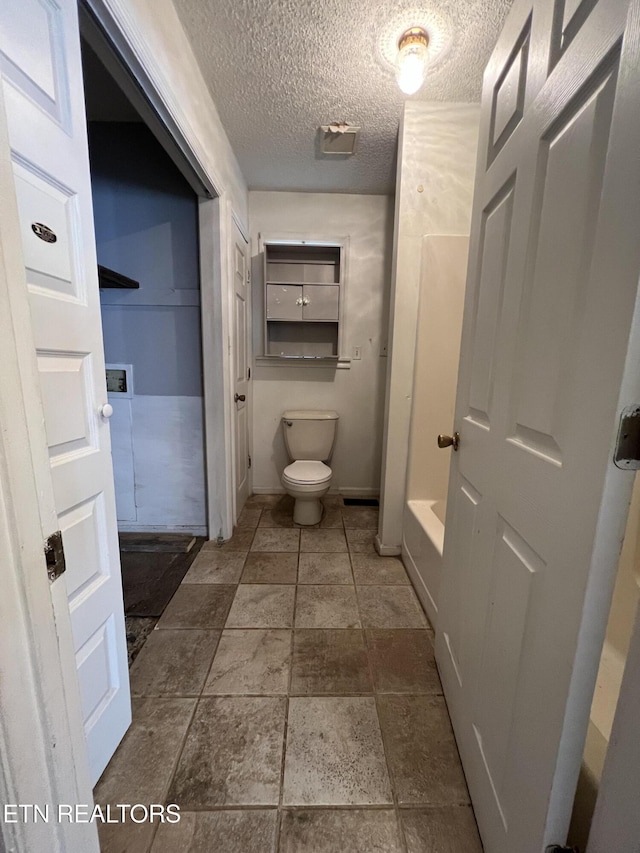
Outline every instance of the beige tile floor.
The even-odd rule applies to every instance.
[[[377,522],[377,509],[344,506],[338,496],[327,499],[323,520],[317,528],[301,530],[293,525],[291,499],[259,495],[249,500],[232,540],[221,547],[207,542],[131,668],[134,722],[95,789],[96,803],[178,803],[182,817],[178,824],[112,824],[101,827],[102,853],[324,853],[482,853],[435,663],[431,631],[400,560],[376,555],[373,543]]]

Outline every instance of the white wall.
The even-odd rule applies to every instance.
[[[437,448],[436,437],[439,433],[452,434],[455,404],[469,241],[467,236],[429,236],[424,238],[419,304],[419,308],[407,481],[407,499],[447,501],[450,453]]]
[[[259,238],[320,239],[348,238],[344,354],[351,356],[354,346],[362,347],[362,360],[351,362],[351,369],[277,366],[255,363],[253,373],[253,489],[259,492],[282,492],[280,474],[288,462],[280,425],[281,414],[287,408],[314,408],[335,409],[340,415],[337,442],[331,466],[334,473],[331,489],[353,494],[377,494],[379,490],[384,388],[387,358],[380,355],[387,333],[393,200],[387,196],[299,193],[251,192],[249,198],[251,236],[254,350],[256,355],[263,353],[263,258],[259,246]]]
[[[405,496],[420,281],[420,263],[423,237],[430,235],[469,235],[480,109],[478,104],[406,102],[399,143],[394,245],[394,262],[390,308],[390,367],[387,379],[379,541],[382,550],[400,554],[403,508]]]

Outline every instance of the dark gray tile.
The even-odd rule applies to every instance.
[[[285,496],[281,494],[254,494],[246,501],[245,506],[248,507],[258,507],[262,508],[267,507],[271,507],[277,505]]]
[[[391,773],[393,777],[396,794],[400,804],[423,804],[442,805],[467,804],[469,800],[465,781],[444,698],[439,696],[379,696],[378,709]]]
[[[203,545],[203,550],[210,550],[243,551],[249,551],[255,532],[253,528],[249,529],[245,528],[236,528],[231,538],[219,545],[216,539],[208,542]]]
[[[298,552],[299,546],[300,529],[271,528],[259,527],[256,532],[251,548],[252,551],[280,552]]]
[[[378,508],[368,507],[344,507],[341,511],[345,528],[358,529],[368,529],[377,531],[379,512]]]
[[[406,841],[408,853],[461,853],[482,853],[483,851],[471,806],[446,806],[415,809],[402,809],[400,813]]]
[[[339,494],[328,493],[320,500],[325,508],[334,509],[339,509],[344,506],[343,497]]]
[[[247,556],[246,552],[222,551],[218,549],[201,550],[183,580],[183,584],[195,583],[236,584],[239,580]]]
[[[377,555],[355,555],[351,557],[354,577],[356,583],[361,585],[382,584],[409,585],[410,582],[404,567],[400,559],[396,557],[384,557]]]
[[[435,661],[433,646],[427,631],[406,629],[378,629],[366,631],[366,638],[375,688],[378,693],[442,694],[442,689]]]
[[[241,581],[243,583],[293,584],[297,582],[297,575],[298,553],[283,553],[251,552],[247,559]]]
[[[376,531],[371,530],[351,529],[345,529],[345,534],[349,550],[353,554],[376,554],[375,541]]]
[[[262,509],[258,507],[249,507],[245,505],[238,518],[237,525],[239,529],[249,529],[257,527],[261,517]]]
[[[283,514],[278,512],[274,509],[263,509],[259,527],[264,528],[294,528],[295,526],[292,513]]]
[[[370,693],[372,689],[364,638],[361,630],[343,630],[300,629],[295,631],[291,690],[292,694],[328,694]]]
[[[203,693],[208,695],[219,694],[286,694],[288,686],[291,657],[291,630],[243,630],[225,630],[222,635]]]
[[[426,628],[428,623],[420,604],[411,586],[395,586],[371,585],[371,586],[357,586],[357,596],[362,620],[364,627],[373,628]]]
[[[360,809],[320,809],[308,810],[301,809],[293,811],[284,810],[280,835],[279,853],[342,853],[399,853],[402,849],[400,842],[396,817],[394,811],[389,809],[364,810]],[[425,848],[425,852],[431,848]]]
[[[240,810],[209,812],[182,812],[180,822],[173,824],[163,823],[159,827],[150,853],[233,853],[275,853],[277,822],[277,810],[244,809]]]
[[[270,507],[264,509],[260,522],[260,527],[278,528],[279,527],[290,528],[294,527],[293,514],[295,500],[290,495],[280,496],[280,499]]]
[[[329,505],[325,505],[322,517],[320,523],[320,528],[323,529],[330,528],[340,529],[344,528],[342,515],[339,507]]]
[[[297,592],[295,620],[296,628],[361,628],[354,586],[314,585],[299,585]]]
[[[353,579],[350,559],[348,553],[301,553],[299,559],[298,580],[299,584],[353,584]]]
[[[344,531],[340,529],[321,529],[304,529],[301,531],[300,552],[347,552],[347,545]]]
[[[176,803],[186,810],[200,810],[222,805],[278,805],[286,704],[285,698],[259,697],[222,697],[218,698],[204,698],[199,701],[176,772],[169,791],[168,802]]]
[[[158,628],[223,628],[236,591],[236,586],[226,585],[204,584],[186,584],[180,586],[174,595],[158,623]]]
[[[118,803],[161,803],[192,715],[196,700],[192,699],[132,699],[133,722],[94,790],[94,802],[104,807],[109,804],[115,807]],[[154,828],[152,824],[136,824],[128,820],[122,823],[99,824],[100,845],[102,853],[138,853],[147,849],[152,837]]]
[[[369,697],[330,698],[326,697],[294,697],[289,700],[289,710],[283,797],[284,805],[355,805],[391,803],[391,790],[374,700]]]
[[[295,585],[241,584],[238,588],[226,624],[226,628],[287,628],[292,626],[293,620],[295,593]]]
[[[130,819],[126,819],[121,823],[98,823],[98,832],[100,849],[101,853],[143,853],[148,850],[153,836],[154,827],[151,823],[141,824],[134,823]]]
[[[138,656],[130,672],[131,690],[132,695],[147,696],[174,696],[199,694],[202,688],[214,655],[220,634],[219,630],[167,630],[153,631]]]
[[[195,699],[178,698],[166,699],[134,698],[132,702],[133,719],[131,725],[96,786],[94,793],[96,803],[156,803],[168,782],[196,703]]]

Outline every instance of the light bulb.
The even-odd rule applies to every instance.
[[[418,26],[405,32],[399,40],[399,48],[397,60],[397,81],[402,92],[409,95],[413,94],[418,91],[424,82],[426,70],[428,39],[427,32]]]

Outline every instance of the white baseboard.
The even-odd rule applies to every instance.
[[[376,535],[374,542],[375,550],[382,556],[396,556],[400,555],[402,550],[400,546],[391,545],[387,545],[381,542],[379,535]]]
[[[177,533],[190,534],[194,536],[208,536],[208,530],[206,526],[149,525],[132,522],[118,522],[118,531],[125,533]]]
[[[337,492],[342,495],[348,497],[378,498],[379,494],[379,489],[375,488],[351,487],[342,487],[337,490]]]

